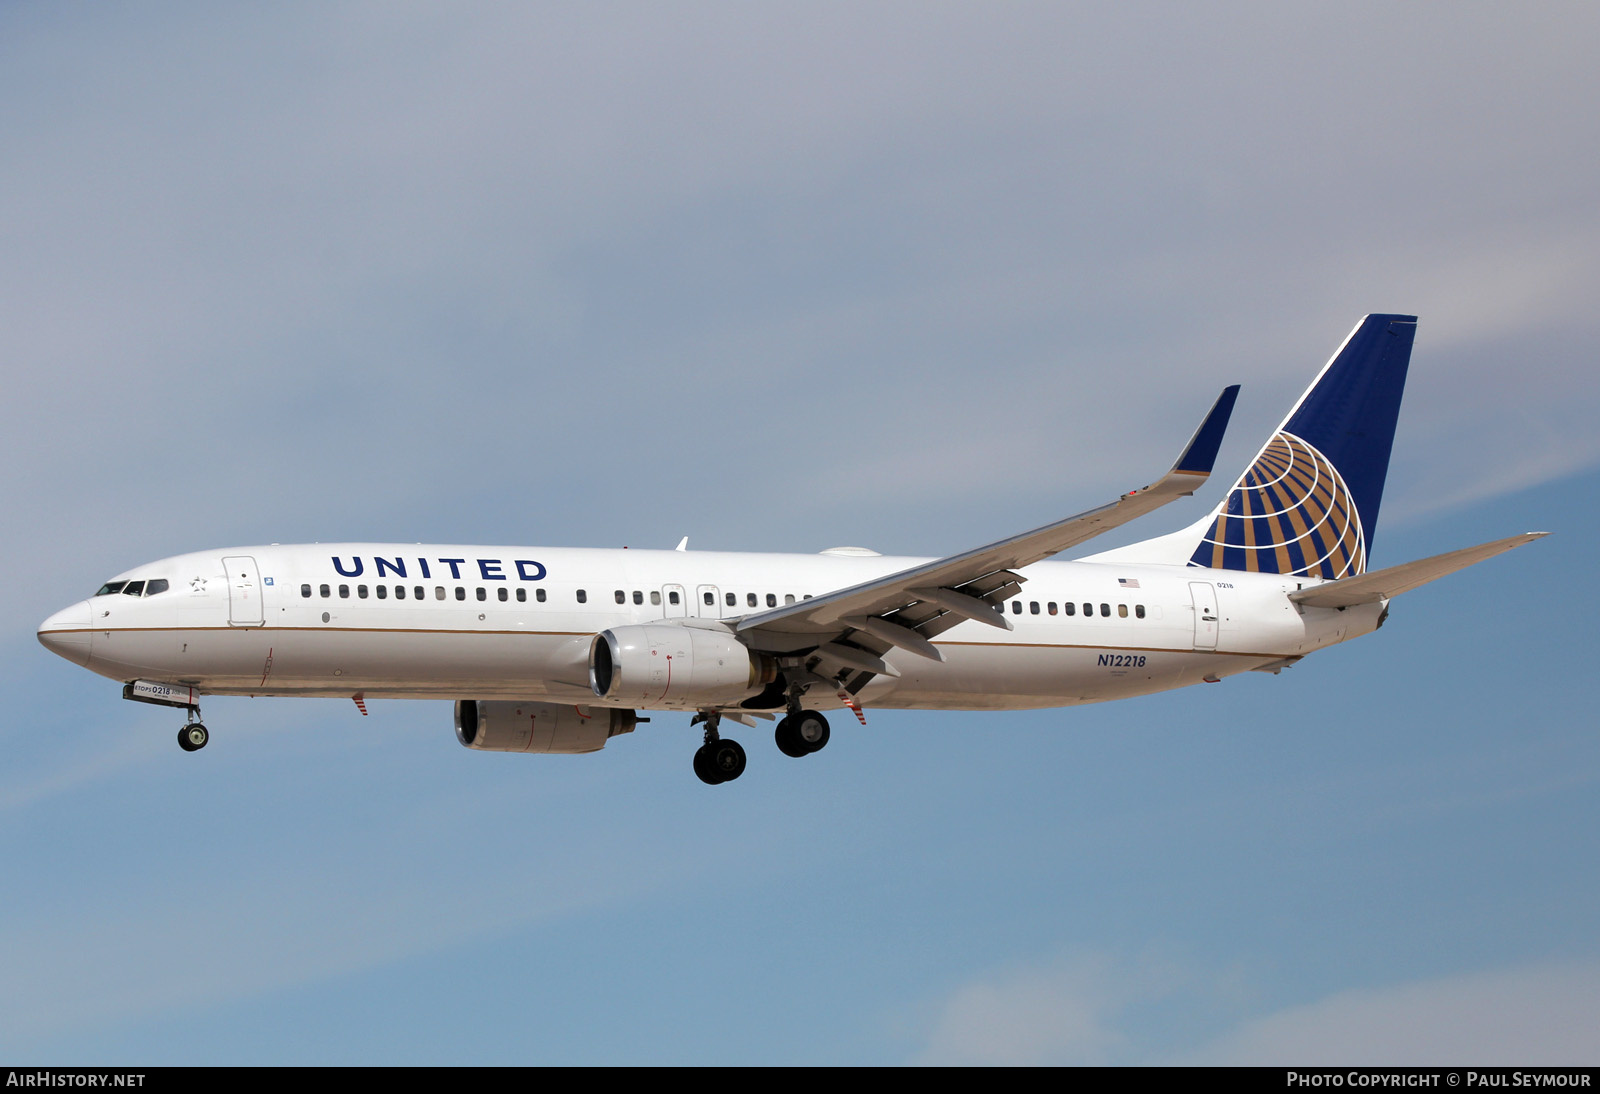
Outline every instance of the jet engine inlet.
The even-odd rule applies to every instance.
[[[625,702],[634,706],[690,709],[733,704],[759,692],[778,677],[777,659],[749,649],[730,633],[714,629],[656,624],[619,627],[596,634],[590,649],[590,685],[596,696],[612,702]]]
[[[466,748],[488,751],[563,754],[599,751],[612,736],[632,732],[638,720],[634,711],[608,708],[580,708],[576,706],[529,701],[475,700],[458,700],[455,705],[455,724],[458,741]]]

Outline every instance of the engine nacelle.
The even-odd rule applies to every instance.
[[[602,749],[610,737],[633,731],[637,720],[634,711],[605,708],[585,708],[540,702],[459,700],[455,704],[456,735],[462,745],[471,749],[506,752],[568,754],[593,752]]]
[[[592,642],[589,661],[591,686],[596,695],[614,702],[626,702],[645,708],[693,708],[734,704],[761,691],[778,676],[776,659],[751,650],[726,630],[664,623],[618,627],[599,633]]]

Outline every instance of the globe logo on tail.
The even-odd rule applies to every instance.
[[[1363,527],[1350,491],[1334,465],[1313,445],[1292,433],[1278,432],[1235,486],[1190,560],[1195,566],[1337,579],[1362,573],[1366,567]]]

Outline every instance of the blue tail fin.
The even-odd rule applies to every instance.
[[[1214,513],[1189,563],[1203,567],[1336,578],[1363,573],[1375,529],[1416,326],[1416,316],[1379,314],[1366,316],[1354,329]]]

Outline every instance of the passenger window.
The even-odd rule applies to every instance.
[[[678,605],[680,602],[680,597],[677,591],[669,591],[668,597],[669,605]]]
[[[766,603],[768,607],[775,607],[777,602],[775,594],[769,592],[766,596]]]
[[[464,587],[459,587],[455,587],[455,599],[458,601],[466,601],[466,591]]]
[[[1051,601],[1047,605],[1047,610],[1049,615],[1053,616],[1057,615],[1058,611],[1056,602]]]
[[[435,587],[435,599],[441,601],[446,600],[446,591],[444,587],[440,586]]]
[[[639,590],[634,590],[632,594],[632,600],[635,605],[643,605],[643,593]]]
[[[758,604],[757,594],[752,592],[747,594],[747,606],[752,608],[757,606]]]
[[[377,599],[386,599],[388,587],[380,584],[375,587]]]
[[[146,584],[145,596],[152,596],[167,591],[169,587],[169,583],[167,579],[153,579]],[[308,591],[305,595],[309,595]]]
[[[1094,613],[1093,604],[1086,601],[1083,605],[1083,615],[1086,617],[1092,617]]]
[[[124,595],[137,596],[142,596],[145,584],[143,580],[130,582],[124,587],[122,591]]]
[[[576,592],[576,599],[578,603],[582,604],[586,603],[587,599],[586,589],[578,589]]]
[[[346,600],[350,595],[350,587],[346,584],[342,584],[338,586],[339,597]]]
[[[1121,618],[1128,618],[1128,608],[1126,604],[1120,604],[1117,606],[1118,610],[1118,616]]]
[[[310,584],[302,584],[301,589],[301,595],[305,598],[310,598],[312,595],[312,588]]]
[[[1041,608],[1039,602],[1035,601],[1030,602],[1030,614],[1035,615],[1040,614]]]
[[[527,590],[522,587],[516,588],[516,600],[520,603],[526,602],[527,596]]]
[[[413,588],[414,598],[420,601],[425,599],[425,587],[417,586]]]
[[[725,594],[725,605],[729,607],[735,607],[737,603],[736,594],[729,592]]]
[[[1011,605],[1013,615],[1020,615],[1022,610],[1021,601],[1013,601]]]
[[[326,584],[322,584],[319,588],[319,593],[322,598],[328,598],[331,594],[330,586]]]
[[[487,599],[486,589],[483,587],[477,587],[476,592],[476,599],[481,602]]]
[[[621,605],[626,603],[626,596],[624,591],[619,589],[614,591],[614,599],[617,604]]]
[[[357,585],[357,598],[364,599],[368,598],[369,592],[369,588],[365,584]]]
[[[1100,606],[1100,613],[1102,617],[1110,617],[1110,604],[1102,602]]]
[[[796,599],[793,594],[785,594],[785,604],[791,604],[795,603]]]
[[[1063,611],[1066,616],[1074,616],[1076,613],[1076,604],[1072,602],[1065,602],[1063,605]]]
[[[509,596],[508,591],[505,587],[502,586],[497,588],[497,597],[500,602],[506,602]]]
[[[546,602],[546,592],[544,588],[540,588],[535,591],[536,600],[541,603]]]
[[[1146,618],[1145,606],[1141,604],[1135,605],[1135,614],[1137,618],[1142,619]]]
[[[654,606],[659,606],[661,603],[661,595],[659,590],[652,590],[650,593],[650,603]]]
[[[706,606],[715,606],[715,598],[714,593],[708,591],[703,594],[703,601]]]

